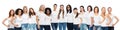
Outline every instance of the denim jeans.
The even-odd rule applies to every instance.
[[[36,25],[37,24],[29,24],[28,27],[29,30],[37,30]]]
[[[95,30],[102,30],[101,26],[94,26],[95,28]]]
[[[51,30],[50,25],[40,25],[40,26],[39,30]]]
[[[114,28],[115,27],[112,26],[108,27],[108,30],[114,30]]]
[[[78,24],[74,24],[73,27],[74,30],[80,30],[79,25]]]
[[[89,25],[88,30],[93,30],[94,25],[93,24],[91,28]]]
[[[108,27],[102,27],[102,30],[108,30]]]
[[[16,30],[13,28],[8,28],[8,30]]]
[[[26,23],[27,24],[22,24],[22,30],[28,30],[28,24]]]
[[[21,30],[23,28],[19,27],[15,27],[14,26],[15,30]]]
[[[67,26],[68,30],[73,30],[73,23],[67,23]]]
[[[57,30],[58,24],[59,23],[51,23],[52,28],[53,30]]]
[[[87,24],[81,24],[80,26],[80,30],[87,30],[88,28],[87,29]]]
[[[66,30],[67,23],[59,23],[59,30]]]

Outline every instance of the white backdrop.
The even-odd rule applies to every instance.
[[[119,0],[0,0],[0,30],[7,30],[7,29],[2,23],[3,19],[9,16],[8,15],[10,9],[14,9],[14,10],[18,8],[23,8],[23,6],[27,6],[29,9],[30,7],[34,8],[35,11],[39,11],[38,10],[41,4],[43,4],[47,7],[49,7],[53,9],[53,4],[57,3],[56,4],[58,5],[58,9],[60,4],[66,5],[65,6],[65,8],[67,4],[69,4],[73,7],[71,8],[77,7],[79,10],[80,5],[83,5],[85,8],[86,11],[88,5],[92,5],[92,7],[97,6],[98,6],[101,11],[101,7],[107,7],[105,8],[110,7],[112,7],[113,11],[112,13],[116,15],[116,17],[117,15],[120,20],[120,14],[117,13],[120,13],[120,8],[119,10],[120,6],[119,2],[120,4]],[[119,27],[120,29],[120,22],[115,26],[115,30],[120,30]]]

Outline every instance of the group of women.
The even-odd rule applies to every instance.
[[[101,13],[99,13],[100,11],[98,6],[95,6],[93,9],[91,5],[88,5],[87,10],[88,11],[85,11],[84,6],[80,6],[80,10],[79,12],[81,13],[78,13],[78,8],[76,8],[76,7],[72,9],[71,5],[69,3],[66,7],[66,9],[64,9],[64,5],[61,4],[58,12],[57,9],[58,11],[57,4],[54,4],[53,6],[53,10],[52,12],[51,8],[47,7],[44,6],[46,5],[41,5],[39,9],[39,11],[35,12],[33,8],[29,8],[29,9],[28,11],[27,6],[24,6],[23,9],[19,8],[14,11],[12,8],[9,12],[9,16],[3,20],[2,24],[3,22],[3,26],[4,24],[8,29],[9,30],[114,30],[114,28],[115,24],[117,24],[119,20],[116,16],[113,16],[115,15],[110,12],[112,12],[112,8],[110,7],[107,8],[103,7],[101,9]],[[5,24],[6,20],[8,24]],[[113,20],[114,19],[118,20],[117,21]],[[107,14],[106,12],[107,10]],[[113,22],[115,21],[115,23]]]

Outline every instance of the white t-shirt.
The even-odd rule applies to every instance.
[[[81,20],[79,16],[79,14],[77,18],[75,18],[76,16],[76,14],[74,14],[74,18],[73,22],[74,20],[73,24],[80,24],[80,20]]]
[[[73,20],[74,17],[73,13],[67,13],[65,16],[65,21],[66,19],[68,23],[73,23],[74,18]]]
[[[6,24],[10,27],[7,28],[14,28],[14,25],[10,22],[11,20],[11,18],[7,18],[6,21],[8,24]]]
[[[83,13],[80,13],[79,16],[80,17],[82,18],[82,22],[83,24],[87,24],[87,20],[85,19],[86,17],[84,16],[88,16],[84,14],[86,13],[81,14]]]
[[[51,15],[52,18],[51,23],[58,23],[58,12],[57,11],[53,11]]]
[[[98,23],[102,20],[102,18],[100,15],[94,16],[96,15],[93,15],[94,21],[94,25],[96,26],[100,26],[102,24]]]
[[[34,15],[30,17],[29,18],[29,24],[36,24],[36,16]]]
[[[106,16],[105,19],[103,23],[102,22],[101,26],[105,27],[109,26],[107,25],[108,19]]]
[[[37,14],[39,20],[39,24],[42,25],[43,25],[47,22],[43,22],[45,21],[45,13],[43,12],[38,11]]]
[[[87,12],[89,11],[85,12],[85,19],[88,25],[92,24],[91,23],[91,17],[93,16],[93,12]]]
[[[16,15],[15,24],[19,25],[16,27],[21,27],[22,21],[22,16],[21,18],[17,16]]]
[[[60,16],[58,20],[59,23],[67,22],[68,21],[64,19],[66,19],[66,17],[63,18],[63,16],[65,16],[65,14],[63,15],[61,11]]]
[[[22,19],[22,24],[28,23],[28,21],[29,15],[27,14],[23,14],[22,17],[23,21]]]
[[[44,22],[46,23],[43,25],[51,25],[51,20],[52,20],[51,16],[47,16],[46,14]]]
[[[113,24],[114,22],[115,24],[116,20],[114,16],[116,16],[112,14],[111,16],[110,14],[110,16],[112,20],[109,26],[112,26]]]

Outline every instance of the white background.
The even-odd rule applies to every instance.
[[[14,9],[14,10],[18,8],[23,8],[23,6],[27,6],[29,9],[30,7],[34,8],[35,11],[39,11],[38,10],[41,4],[43,4],[47,7],[49,7],[53,9],[53,4],[55,4],[55,2],[58,6],[59,9],[59,5],[62,4],[66,7],[67,4],[69,4],[73,7],[71,8],[77,7],[79,10],[80,5],[83,5],[85,7],[85,11],[88,5],[92,5],[92,7],[97,6],[99,7],[99,10],[101,10],[101,7],[107,7],[105,8],[110,7],[112,7],[113,11],[112,13],[117,16],[118,16],[119,20],[120,18],[120,13],[119,15],[120,11],[120,3],[119,5],[120,1],[118,0],[0,0],[0,30],[7,30],[7,29],[2,23],[3,19],[9,16],[8,15],[10,9]],[[120,21],[117,25],[116,23],[115,30],[120,30],[119,27],[120,29]]]

